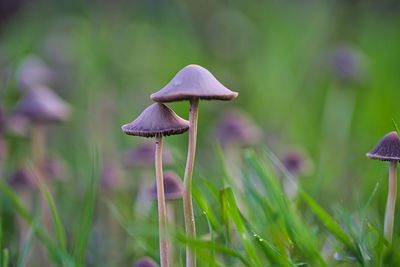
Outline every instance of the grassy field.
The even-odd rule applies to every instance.
[[[400,122],[398,103],[400,96],[400,8],[396,1],[301,1],[294,3],[274,1],[162,1],[57,1],[24,1],[18,12],[0,19],[0,107],[7,122],[3,128],[0,116],[0,267],[21,266],[134,266],[136,261],[146,256],[159,263],[157,203],[145,197],[147,190],[155,181],[154,162],[137,167],[129,152],[148,140],[124,135],[120,125],[130,122],[152,103],[150,95],[165,86],[181,68],[193,63],[207,68],[227,87],[240,93],[237,99],[228,102],[200,101],[197,151],[193,179],[194,210],[197,227],[197,239],[190,238],[185,234],[181,199],[170,202],[175,211],[175,222],[167,231],[174,248],[174,266],[185,266],[185,244],[197,249],[197,266],[400,266],[400,223],[396,215],[392,244],[383,238],[385,208],[388,189],[388,163],[370,160],[365,156],[385,134],[396,129],[395,124]],[[45,125],[46,157],[49,171],[44,175],[39,172],[35,163],[32,123],[24,124],[13,116],[20,101],[34,83],[44,83],[68,103],[71,111],[69,120],[62,123]],[[171,164],[165,164],[165,170],[173,170],[183,179],[185,168],[188,134],[165,137],[165,145],[170,152]],[[226,115],[242,113],[251,122],[242,129],[257,128],[250,141],[236,141],[229,130],[218,135]],[[307,167],[291,172],[284,160],[294,152]],[[166,104],[180,116],[188,120],[189,105],[186,101]],[[16,170],[24,170],[23,182],[14,182]],[[294,194],[287,193],[290,186],[298,187]]]

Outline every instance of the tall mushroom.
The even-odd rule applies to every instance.
[[[162,160],[163,136],[179,134],[186,132],[189,127],[189,122],[181,118],[174,112],[165,105],[158,103],[154,103],[148,107],[132,122],[122,126],[122,130],[128,135],[147,137],[155,137],[156,141],[155,160],[157,191],[158,202],[160,245],[160,257],[161,267],[165,267],[169,266],[168,257],[168,243],[165,236],[166,222],[167,224],[165,201],[163,177]]]
[[[384,136],[375,147],[373,150],[367,153],[367,157],[377,160],[386,161],[390,161],[389,171],[388,196],[386,206],[384,224],[384,237],[390,244],[392,240],[394,221],[395,209],[397,190],[397,164],[400,159],[400,139],[398,135],[394,130]]]
[[[184,213],[186,233],[192,238],[196,238],[196,231],[191,192],[193,170],[195,157],[197,133],[198,115],[198,105],[200,99],[207,100],[231,100],[237,97],[238,93],[231,91],[223,85],[206,69],[198,65],[191,64],[185,67],[177,73],[173,79],[164,87],[159,91],[151,95],[151,99],[157,102],[171,102],[185,100],[190,100],[189,123],[189,138],[188,151],[184,179],[184,192],[183,199]],[[186,267],[196,267],[196,256],[194,251],[187,244],[186,249]]]

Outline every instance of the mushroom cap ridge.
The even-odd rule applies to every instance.
[[[189,122],[185,120],[180,117],[173,111],[163,104],[159,103],[154,103],[145,109],[135,120],[130,123],[126,124],[121,127],[123,131],[128,135],[147,137],[154,137],[160,135],[165,136],[179,134],[183,133],[187,131],[189,127]]]
[[[375,147],[373,150],[367,153],[367,157],[378,160],[387,161],[400,161],[400,139],[397,133],[398,132],[392,131],[384,136]]]

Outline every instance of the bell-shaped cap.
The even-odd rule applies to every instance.
[[[222,145],[232,144],[243,145],[252,145],[258,143],[260,140],[261,135],[261,131],[257,125],[245,114],[238,110],[231,110],[223,115],[221,119],[218,123],[215,129],[215,134],[217,138]]]
[[[367,157],[378,160],[387,161],[399,161],[400,159],[400,139],[397,133],[398,132],[392,131],[384,136],[380,141],[375,147],[373,150],[367,153]]]
[[[15,112],[21,114],[25,116],[31,120],[37,122],[45,123],[60,122],[65,121],[69,118],[70,112],[69,105],[64,102],[61,98],[48,88],[44,86],[38,86],[28,90],[24,97],[21,99],[17,105]]]
[[[292,150],[283,155],[283,156],[281,160],[283,164],[287,171],[294,175],[305,175],[310,174],[313,168],[313,165],[311,161],[308,157],[303,151],[299,150]]]
[[[145,257],[141,259],[135,263],[134,267],[157,267],[159,266],[156,262],[151,259],[147,257]]]
[[[124,166],[129,167],[145,168],[150,166],[154,168],[155,146],[154,142],[143,142],[136,147],[124,153],[123,160]],[[164,166],[173,164],[173,158],[171,152],[168,147],[164,145],[162,153],[163,153],[163,164]]]
[[[165,199],[168,200],[172,200],[182,198],[183,192],[183,185],[181,180],[178,175],[171,171],[169,171],[164,173],[163,181],[164,185],[164,189]],[[149,192],[149,198],[153,200],[157,200],[157,187],[155,183],[150,189]]]
[[[121,127],[123,131],[128,135],[147,137],[163,136],[174,135],[183,133],[187,131],[189,127],[189,122],[185,120],[180,117],[173,111],[163,104],[159,103],[154,103],[145,109],[132,123],[126,124]]]
[[[230,90],[223,85],[206,69],[198,65],[191,64],[185,67],[177,73],[173,79],[164,87],[159,91],[151,95],[151,99],[158,102],[172,102],[182,100],[198,99],[213,100],[231,100],[237,97],[238,93]]]

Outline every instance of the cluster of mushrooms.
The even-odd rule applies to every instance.
[[[197,65],[188,65],[178,72],[172,80],[164,87],[159,91],[151,95],[151,99],[156,102],[145,109],[135,120],[128,124],[122,126],[123,132],[129,135],[155,138],[155,156],[156,186],[158,207],[159,225],[160,261],[162,267],[170,266],[170,246],[166,236],[167,220],[167,214],[165,200],[163,166],[162,160],[163,140],[163,136],[176,135],[189,131],[189,139],[186,165],[184,177],[183,200],[183,208],[186,234],[189,238],[196,239],[196,234],[195,219],[194,215],[191,190],[196,147],[198,116],[198,106],[200,100],[231,100],[237,97],[238,93],[230,90],[223,85],[206,69]],[[172,110],[162,103],[180,101],[186,100],[190,102],[189,121],[181,118]],[[196,254],[194,249],[187,245],[186,248],[186,267],[196,267]]]

